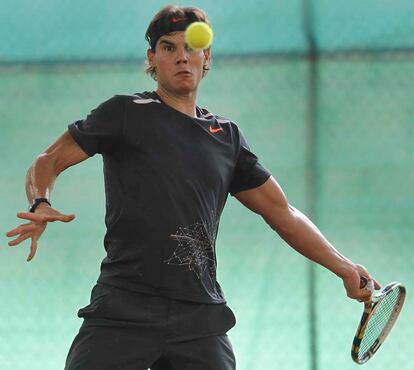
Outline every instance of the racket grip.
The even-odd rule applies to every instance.
[[[360,278],[360,288],[362,289],[366,289],[370,291],[372,293],[374,290],[374,284],[373,280],[368,280],[366,277],[362,276]]]

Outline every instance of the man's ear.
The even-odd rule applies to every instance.
[[[155,53],[150,49],[151,48],[147,49],[147,58],[149,66],[154,67],[154,61],[153,61]]]
[[[204,63],[205,66],[209,66],[211,61],[211,49],[210,47],[207,49],[203,50],[205,60]]]

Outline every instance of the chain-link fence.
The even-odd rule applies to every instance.
[[[410,339],[414,334],[410,288],[413,279],[411,242],[414,236],[414,117],[414,3],[407,0],[381,1],[298,0],[220,3],[212,0],[193,3],[207,11],[214,29],[213,68],[201,85],[198,104],[238,122],[251,146],[282,186],[292,204],[306,212],[338,249],[355,261],[365,264],[382,283],[400,279],[408,286],[407,304],[388,341],[366,368],[410,370],[414,365],[409,356]],[[145,30],[153,14],[165,3],[158,2],[77,0],[30,2],[22,0],[2,4],[0,15],[0,105],[1,221],[3,228],[0,252],[0,370],[63,369],[65,356],[81,322],[76,316],[77,309],[87,304],[103,256],[104,200],[101,158],[95,157],[59,175],[52,198],[57,209],[78,214],[73,224],[51,224],[41,240],[38,255],[27,265],[28,245],[8,249],[4,233],[19,223],[14,214],[26,208],[24,185],[26,171],[33,159],[65,130],[67,124],[86,115],[93,108],[115,93],[132,93],[156,88],[153,81],[144,74]],[[363,307],[346,297],[340,280],[331,273],[308,262],[284,244],[263,221],[231,198],[224,212],[218,239],[218,277],[239,322],[230,334],[241,370],[290,369],[332,370],[357,368],[350,359],[350,344]]]

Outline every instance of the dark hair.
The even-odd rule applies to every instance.
[[[156,44],[159,38],[164,35],[172,32],[183,31],[192,23],[197,21],[204,22],[210,25],[206,13],[198,7],[182,7],[175,5],[167,5],[160,10],[152,19],[146,31],[145,38],[148,42],[151,49],[154,53],[156,50]],[[149,74],[156,80],[156,73],[155,68],[151,66],[147,66],[145,72]],[[209,66],[203,66],[203,78],[209,69]]]

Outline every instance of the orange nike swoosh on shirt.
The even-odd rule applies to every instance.
[[[217,128],[213,128],[210,124],[209,129],[209,131],[212,133],[216,133],[223,130],[221,127]]]

